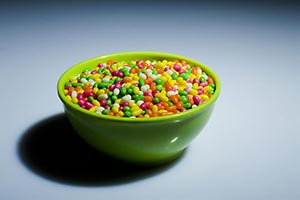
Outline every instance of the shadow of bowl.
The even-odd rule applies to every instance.
[[[20,159],[25,166],[35,173],[45,178],[55,181],[67,184],[93,186],[122,184],[143,179],[152,176],[156,175],[168,169],[176,164],[183,156],[171,162],[161,166],[155,167],[145,167],[133,165],[104,155],[87,145],[76,133],[71,126],[65,114],[57,114],[41,121],[35,124],[26,131],[21,137],[17,146],[17,151]]]

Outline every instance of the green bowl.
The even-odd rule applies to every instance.
[[[168,162],[179,156],[183,151],[201,131],[211,116],[214,106],[214,104],[218,97],[220,92],[220,81],[214,72],[206,66],[194,60],[182,56],[165,53],[155,52],[125,52],[96,57],[85,61],[75,65],[69,69],[62,75],[58,81],[57,87],[58,95],[64,105],[65,112],[71,124],[75,130],[88,144],[101,152],[116,158],[136,164],[147,165],[156,165]],[[216,89],[214,94],[209,100],[193,109],[178,114],[149,118],[128,118],[100,115],[81,108],[70,102],[64,95],[64,84],[68,81],[70,76],[80,74],[83,69],[87,67],[96,67],[99,62],[105,62],[109,60],[123,61],[138,60],[138,59],[173,60],[175,59],[188,61],[188,64],[201,66],[204,71],[215,80]]]

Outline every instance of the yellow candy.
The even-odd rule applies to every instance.
[[[204,100],[206,101],[210,99],[209,98],[207,95],[203,94],[201,94],[200,97]]]
[[[97,93],[99,89],[96,87],[94,88],[93,89],[93,93],[96,94],[97,94]]]
[[[93,107],[89,109],[89,111],[93,112],[97,112],[96,111],[98,107],[99,106],[93,106]]]
[[[67,100],[71,101],[72,99],[70,95],[68,95],[66,96]]]
[[[100,77],[98,78],[97,79],[96,77],[95,82],[99,83],[103,82],[102,81]]]
[[[117,99],[115,102],[115,103],[120,104],[122,100],[123,99]]]
[[[150,118],[150,117],[147,113],[146,115],[145,113],[144,118]]]
[[[134,87],[133,90],[134,94],[139,94],[139,90],[140,92],[139,87]]]
[[[70,77],[69,81],[73,83],[76,82],[77,82],[77,80],[75,76],[71,76],[73,77]]]
[[[213,89],[209,86],[205,86],[204,89],[206,91],[212,90]]]
[[[163,76],[160,78],[161,81],[166,82],[167,80],[167,78]]]
[[[164,64],[163,63],[159,61],[159,63],[158,61],[155,65],[155,67],[159,68],[163,68],[164,66]]]
[[[193,89],[190,91],[191,96],[192,95],[197,95],[198,93],[198,91]]]
[[[119,111],[117,114],[122,117],[124,114],[122,111]]]
[[[125,85],[125,89],[126,87],[128,89],[131,85],[131,83],[126,83]]]
[[[189,76],[192,81],[194,78],[196,78],[196,74],[195,76],[192,72]]]
[[[94,80],[100,78],[100,74],[94,74],[92,75],[93,79]]]
[[[112,65],[114,66],[110,66],[112,67],[110,68],[112,72],[115,71],[119,70],[118,69],[116,65]],[[119,62],[118,64],[120,64]]]
[[[194,89],[198,89],[199,87],[200,86],[196,83],[194,83],[193,86]]]
[[[113,106],[111,110],[112,112],[117,113],[119,112],[119,108],[117,106]]]
[[[83,91],[85,90],[81,89],[77,91],[77,94],[85,92]]]
[[[133,80],[138,81],[140,79],[139,76],[135,75],[132,77]]]
[[[97,91],[97,94],[98,96],[102,94],[105,94],[105,90],[101,89]]]
[[[186,82],[182,77],[178,77],[177,80],[178,83],[182,86],[186,86]]]
[[[142,112],[142,110],[141,109],[137,109],[137,110],[132,111],[132,115],[135,116],[137,116],[141,114]]]
[[[156,105],[154,105],[152,109],[153,114],[154,113],[158,113],[158,106]]]
[[[64,90],[64,94],[67,95],[68,91],[69,90]]]
[[[74,103],[77,104],[78,103],[78,99],[75,97],[74,97],[70,100]]]
[[[99,107],[100,105],[99,101],[94,99],[92,102],[93,105]]]
[[[169,112],[166,110],[159,110],[158,113],[161,113],[159,114],[164,113]]]

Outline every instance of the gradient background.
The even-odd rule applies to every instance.
[[[102,3],[97,1],[11,1],[0,5],[1,114],[0,155],[0,199],[143,199],[244,199],[277,199],[292,200],[300,199],[300,132],[298,126],[300,122],[300,96],[298,87],[300,82],[300,25],[299,4],[294,1],[187,1],[183,2],[149,1],[144,2],[114,1]],[[56,83],[60,75],[72,65],[92,57],[122,51],[160,51],[183,55],[199,61],[211,67],[219,76],[222,82],[222,91],[213,115],[209,123],[180,159],[169,165],[154,169],[137,169],[97,154],[78,139],[67,122],[56,93]]]

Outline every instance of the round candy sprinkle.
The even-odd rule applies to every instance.
[[[85,68],[80,75],[70,77],[68,82],[65,83],[64,90],[67,99],[84,109],[103,115],[107,115],[119,117],[124,117],[137,118],[162,116],[184,112],[204,103],[212,97],[216,88],[214,80],[198,66],[192,66],[183,60],[181,61],[176,60],[172,61],[162,60],[164,61],[151,60],[139,60],[127,62],[119,62],[110,60],[105,63],[100,63],[94,68]]]

